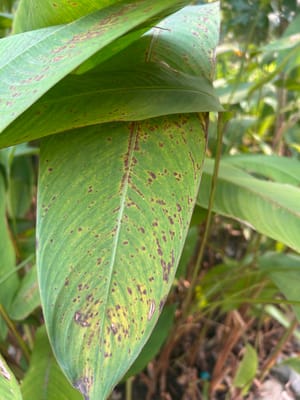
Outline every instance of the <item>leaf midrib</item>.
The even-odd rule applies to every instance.
[[[60,97],[57,101],[56,99],[50,100],[44,100],[39,102],[38,105],[49,104],[54,104],[64,102],[69,99],[73,99],[80,98],[87,96],[89,97],[99,95],[103,93],[107,93],[124,92],[128,91],[128,93],[132,92],[143,91],[170,92],[174,91],[179,92],[184,92],[194,94],[204,94],[211,97],[211,98],[215,98],[213,95],[207,92],[199,90],[182,88],[178,87],[164,87],[160,86],[154,87],[141,86],[137,86],[132,88],[120,88],[104,89],[81,93],[76,94],[68,96]]]
[[[126,156],[128,153],[128,170],[124,172],[124,178],[122,181],[120,201],[120,208],[118,213],[117,222],[117,227],[113,242],[111,257],[111,261],[109,267],[108,283],[106,292],[104,295],[104,301],[105,311],[109,302],[110,293],[112,285],[112,280],[118,249],[118,245],[120,240],[120,236],[122,227],[122,220],[126,204],[125,200],[128,192],[129,184],[129,178],[131,170],[133,155],[137,137],[136,124],[132,123],[130,127],[130,133],[128,136],[128,140],[130,144],[127,151]],[[100,339],[103,335],[106,321],[106,318],[102,318],[101,325],[99,331],[99,335]],[[99,355],[100,346],[97,348],[97,352]],[[104,349],[101,350],[104,351]]]

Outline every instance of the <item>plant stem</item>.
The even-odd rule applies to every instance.
[[[222,146],[223,133],[224,129],[223,117],[223,113],[218,113],[217,136],[217,144],[216,151],[215,162],[211,185],[211,188],[208,206],[208,211],[205,226],[204,232],[202,240],[195,265],[190,286],[188,290],[186,298],[183,305],[182,312],[183,317],[187,316],[190,306],[192,298],[197,282],[199,273],[202,263],[204,252],[206,246],[211,224],[212,214],[212,209],[216,190],[218,173],[221,156]]]
[[[29,351],[25,342],[17,330],[14,324],[10,319],[1,303],[0,305],[0,315],[4,320],[9,328],[16,339],[19,345],[22,350],[24,356],[27,362],[29,363],[30,359],[30,355]]]
[[[132,375],[131,377],[129,377],[126,381],[126,400],[132,400],[132,385],[134,378]]]

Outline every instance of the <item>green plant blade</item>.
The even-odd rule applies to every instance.
[[[20,389],[18,383],[13,374],[7,365],[4,359],[0,353],[0,398],[4,400],[22,400],[22,397]]]
[[[45,326],[37,329],[34,348],[30,362],[30,367],[28,373],[26,374],[21,386],[22,395],[24,400],[31,400],[35,399],[44,400],[78,400],[82,399],[80,393],[73,388],[62,372],[53,355],[47,336]]]
[[[247,389],[255,377],[257,371],[258,365],[258,358],[256,350],[249,344],[247,344],[245,353],[243,358],[240,364],[233,382],[234,385],[239,388],[244,388],[245,390],[244,395],[247,391]]]
[[[289,184],[297,186],[300,186],[300,164],[298,160],[291,158],[273,155],[269,156],[259,154],[255,155],[248,154],[246,155],[239,155],[223,158],[224,161],[229,164],[244,170],[249,173],[258,175],[272,180],[276,182]]]
[[[299,302],[299,290],[300,268],[300,256],[295,254],[273,253],[269,252],[259,257],[258,264],[260,269],[267,274],[287,300],[291,302],[291,305],[299,321],[300,321],[300,305],[294,304],[292,302]]]
[[[220,5],[218,1],[210,4],[187,6],[169,16],[158,23],[157,26],[147,32],[124,50],[102,64],[104,51],[98,52],[77,68],[76,73],[83,73],[101,63],[100,70],[120,70],[120,66],[125,70],[129,70],[135,67],[136,64],[147,62],[166,65],[177,71],[180,71],[193,76],[202,76],[209,80],[214,79],[215,55],[215,50],[219,41],[220,19]]]
[[[47,328],[57,359],[68,377],[88,400],[105,399],[114,386],[124,375],[143,347],[155,325],[174,277],[198,190],[205,146],[204,134],[198,115],[191,114],[149,120],[141,122],[106,124],[59,135],[50,136],[42,141],[39,185],[37,234],[38,240],[38,273],[42,304]],[[162,187],[167,189],[162,197]]]
[[[217,213],[243,221],[249,224],[260,233],[264,234],[289,246],[297,251],[300,251],[299,234],[300,236],[300,188],[290,185],[258,179],[231,165],[225,161],[221,161],[213,210]],[[214,161],[208,158],[204,163],[203,177],[198,198],[198,204],[207,209]]]
[[[22,280],[20,287],[15,296],[10,307],[10,317],[15,320],[23,320],[31,313],[40,305],[40,299],[37,279],[37,275],[36,266],[34,265],[26,274]]]
[[[126,33],[152,18],[157,17],[168,10],[173,10],[175,6],[183,2],[176,3],[172,0],[155,1],[145,0],[134,2],[121,1],[117,4],[81,18],[67,25],[62,25],[54,27],[16,35],[0,40],[0,54],[6,55],[0,59],[0,132],[54,85],[75,68],[92,55]]]
[[[18,275],[15,269],[15,265],[16,261],[14,248],[10,236],[7,223],[5,202],[6,190],[4,177],[0,170],[0,283],[0,304],[5,307],[6,312],[9,312],[9,308],[13,297],[19,285]],[[7,331],[4,321],[0,317],[0,339],[4,339],[6,335]],[[9,276],[6,280],[1,279],[9,275]]]
[[[153,64],[144,64],[127,71],[106,71],[102,73],[92,73],[81,76],[71,76],[62,81],[59,85],[51,90],[4,131],[0,137],[0,146],[36,139],[47,135],[85,126],[114,121],[132,121],[146,119],[164,115],[183,113],[213,111],[221,110],[218,100],[214,93],[211,83],[204,78],[191,76],[179,73],[167,68]]]
[[[34,172],[32,163],[30,158],[26,156],[21,156],[19,157],[15,157],[10,168],[10,172],[8,188],[7,193],[7,206],[9,215],[12,219],[24,217],[28,211],[32,203],[33,190]]]
[[[163,21],[159,34],[152,30],[126,49],[102,64],[95,70],[80,76],[68,76],[47,93],[25,112],[0,135],[0,147],[34,139],[67,130],[104,122],[141,120],[168,114],[213,111],[222,111],[221,107],[210,82],[214,64],[213,52],[217,42],[219,26],[219,10],[215,3],[211,5],[186,7]],[[187,26],[183,29],[183,20]]]
[[[124,380],[141,372],[147,365],[157,355],[163,344],[166,340],[170,332],[171,328],[174,323],[174,314],[177,306],[173,305],[166,305],[163,310],[153,331],[149,339],[143,348],[137,359],[135,361],[126,374]]]

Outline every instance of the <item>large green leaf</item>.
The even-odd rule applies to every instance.
[[[15,378],[13,374],[7,365],[0,353],[0,399],[7,400],[22,400],[22,397],[18,383]]]
[[[178,113],[213,111],[220,111],[221,107],[209,79],[214,66],[213,52],[218,36],[218,6],[214,5],[186,7],[162,22],[164,29],[158,34],[153,30],[125,50],[103,63],[95,71],[79,76],[70,76],[66,78],[46,94],[35,104],[23,114],[0,135],[0,146],[31,140],[77,127],[119,120],[131,121]],[[182,22],[186,20],[186,26]]]
[[[300,189],[292,185],[262,180],[252,176],[240,169],[231,165],[225,161],[221,161],[213,210],[219,214],[227,216],[246,222],[259,232],[284,243],[294,249],[300,252],[300,244],[299,240],[300,232]],[[214,163],[212,159],[207,159],[204,166],[203,177],[198,198],[198,204],[204,207],[208,207],[208,202]]]
[[[140,63],[149,62],[167,65],[176,71],[180,71],[191,75],[202,76],[210,80],[214,77],[215,55],[215,50],[219,41],[220,17],[220,5],[218,1],[213,3],[204,5],[194,5],[185,7],[161,21],[154,27],[120,53],[110,59],[105,63],[100,65],[100,70],[130,70]],[[81,73],[95,66],[103,61],[103,56],[105,49],[93,56],[80,66],[75,72]]]
[[[22,395],[24,400],[80,400],[82,397],[79,392],[72,387],[62,372],[53,355],[44,326],[37,330],[35,340],[35,344],[32,356],[30,362],[30,367],[28,373],[26,374],[21,386]]]
[[[3,175],[0,169],[0,302],[8,312],[11,301],[18,287],[19,283],[17,272],[15,270],[15,253],[9,232],[6,218],[5,195],[5,183]],[[7,331],[2,319],[0,319],[0,340],[5,337]]]
[[[169,12],[184,2],[171,0],[156,1],[150,0],[141,0],[134,2],[121,1],[117,4],[88,15],[67,25],[62,25],[16,35],[0,40],[0,79],[1,83],[0,90],[0,132],[7,126],[56,83],[93,54],[136,27],[152,18],[157,17],[169,10]]]
[[[204,133],[198,115],[189,114],[137,122],[106,124],[83,129],[64,134],[50,136],[42,140],[39,186],[37,234],[38,242],[38,276],[45,319],[49,334],[57,359],[68,377],[88,400],[105,399],[118,380],[122,378],[143,347],[155,325],[174,277],[191,216],[198,189],[205,146]]]
[[[214,94],[212,86],[205,78],[191,76],[179,73],[167,68],[153,64],[145,64],[131,70],[125,71],[106,71],[102,73],[92,73],[81,76],[70,76],[50,91],[12,124],[0,136],[0,146],[31,140],[77,127],[80,127],[119,120],[124,121],[140,120],[159,116],[187,112],[216,111],[221,109],[218,100]]]

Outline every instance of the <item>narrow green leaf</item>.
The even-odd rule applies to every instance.
[[[0,173],[0,282],[1,278],[10,274],[10,277],[4,281],[0,285],[0,302],[8,312],[13,297],[19,285],[19,282],[17,272],[15,270],[15,253],[8,229],[6,217],[5,196],[5,183],[4,178],[2,173]],[[0,317],[0,337],[2,340],[5,336],[7,331],[4,322]]]
[[[255,377],[257,371],[258,365],[258,357],[255,349],[249,344],[247,344],[246,347],[244,356],[240,364],[233,382],[234,385],[239,388],[243,388],[249,386]]]
[[[30,158],[26,156],[22,156],[18,157],[15,157],[11,166],[8,187],[7,195],[8,211],[10,217],[14,219],[24,217],[27,212],[32,204],[33,188],[34,175],[33,166]]]
[[[267,253],[259,258],[258,264],[262,271],[266,272],[270,278],[278,288],[282,294],[283,293],[287,300],[294,302],[294,301],[299,302],[300,298],[299,293],[300,265],[300,256],[295,254],[273,253]],[[292,303],[292,308],[293,308],[298,319],[300,322],[300,306]]]
[[[83,129],[64,134],[50,136],[42,141],[39,185],[37,234],[38,240],[38,273],[42,304],[51,342],[59,363],[71,381],[84,395],[86,399],[95,400],[106,398],[114,386],[124,375],[143,347],[155,325],[173,280],[186,235],[198,189],[205,148],[204,135],[198,115],[191,114],[149,120],[141,122],[107,124]],[[162,195],[162,187],[167,189]]]
[[[283,243],[300,252],[300,245],[299,241],[300,231],[300,188],[287,184],[267,181],[253,177],[244,171],[231,165],[225,161],[221,161],[217,185],[217,189],[213,209],[216,213],[237,219],[249,224],[259,232]],[[203,176],[198,198],[198,204],[207,209],[213,169],[214,160],[206,159],[204,166]]]
[[[256,174],[266,178],[274,180],[276,182],[289,184],[297,186],[300,186],[300,164],[298,160],[286,157],[280,157],[275,155],[269,156],[259,154],[257,155],[245,154],[247,155],[239,155],[223,158],[224,161],[229,164],[240,168],[252,174]]]
[[[70,384],[63,374],[54,357],[49,343],[45,327],[37,329],[34,348],[30,362],[30,367],[22,383],[21,388],[24,400],[31,400],[35,399],[42,400],[79,400],[83,398]]]
[[[35,310],[40,304],[40,299],[37,278],[36,266],[34,265],[25,275],[21,282],[20,287],[15,296],[10,307],[10,317],[15,320],[23,320]]]
[[[202,77],[194,77],[174,71],[168,68],[156,65],[151,63],[138,66],[128,71],[106,71],[102,73],[92,73],[81,76],[72,76],[68,77],[51,90],[4,131],[0,136],[0,146],[27,141],[79,127],[114,121],[129,121],[146,119],[164,115],[194,112],[217,111],[222,109],[214,92],[211,83]]]
[[[0,399],[7,400],[22,400],[22,396],[20,390],[19,385],[13,374],[7,365],[4,359],[0,353]]]
[[[300,45],[300,35],[299,33],[296,33],[285,36],[274,41],[260,48],[261,51],[266,52],[276,52],[289,49],[294,47]],[[298,23],[299,25],[300,18],[299,16],[299,20]]]
[[[0,90],[0,132],[6,127],[48,90],[76,67],[92,55],[129,31],[152,18],[156,17],[182,3],[171,0],[156,1],[150,0],[140,0],[136,2],[121,1],[115,5],[85,16],[67,25],[62,25],[12,36],[0,40],[0,79],[1,83]]]

